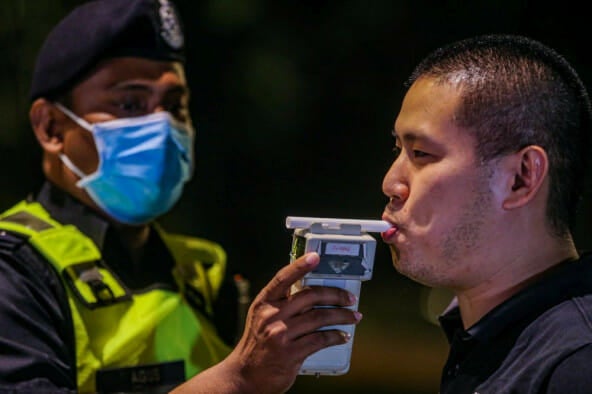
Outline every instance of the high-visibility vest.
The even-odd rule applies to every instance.
[[[23,201],[0,215],[0,229],[25,236],[30,244],[47,259],[59,274],[67,290],[75,336],[78,392],[96,392],[96,374],[98,370],[184,360],[185,377],[188,378],[218,362],[228,354],[229,348],[219,337],[208,316],[212,311],[212,304],[221,285],[225,271],[226,255],[220,246],[208,240],[169,234],[155,226],[176,261],[173,274],[181,291],[157,289],[133,293],[102,263],[100,252],[92,240],[71,225],[63,225],[52,219],[49,214],[39,203]]]

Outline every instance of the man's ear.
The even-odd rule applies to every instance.
[[[509,183],[506,197],[503,202],[504,209],[511,209],[526,205],[529,202],[534,199],[541,188],[548,173],[548,158],[544,149],[536,145],[530,145],[513,154],[511,160],[509,170],[512,177]]]
[[[57,154],[62,151],[63,145],[63,128],[58,120],[59,117],[55,106],[45,99],[39,98],[32,103],[29,113],[30,122],[36,137],[43,150],[49,153]]]

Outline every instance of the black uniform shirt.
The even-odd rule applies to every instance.
[[[76,387],[76,365],[74,335],[66,293],[61,280],[50,264],[23,238],[3,232],[0,236],[0,327],[0,392],[23,393],[49,393],[72,392]],[[63,224],[72,224],[94,241],[101,251],[104,261],[133,292],[149,287],[177,289],[171,271],[174,264],[173,258],[156,232],[152,231],[143,257],[140,262],[134,263],[120,242],[115,229],[92,210],[50,184],[46,182],[37,199],[48,211],[54,219]]]
[[[592,393],[592,255],[584,255],[578,261],[564,262],[553,269],[542,279],[514,296],[491,311],[468,330],[464,331],[458,307],[454,302],[440,319],[440,323],[451,345],[449,355],[441,379],[441,394],[532,394],[536,393],[571,394]]]

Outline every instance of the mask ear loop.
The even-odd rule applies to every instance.
[[[60,160],[76,175],[81,179],[87,176],[66,156],[66,155],[60,152],[59,156]]]
[[[79,117],[70,110],[58,102],[54,102],[54,105],[59,109],[69,118],[83,128],[91,132],[93,131],[93,126],[85,120]]]
[[[74,113],[60,103],[55,101],[54,105],[59,109],[69,118],[76,123],[81,127],[91,132],[92,132],[92,125],[83,119],[74,114]],[[60,152],[59,157],[66,167],[70,169],[74,174],[78,176],[81,180],[87,176],[64,154]]]

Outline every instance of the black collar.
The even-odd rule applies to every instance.
[[[64,225],[69,224],[74,226],[93,241],[100,251],[105,265],[117,274],[131,290],[143,290],[149,287],[161,287],[175,290],[177,286],[172,274],[172,270],[175,264],[172,255],[157,231],[151,225],[150,234],[142,260],[134,263],[122,244],[115,228],[112,224],[95,211],[47,181],[42,187],[36,199],[50,214],[52,218]]]
[[[584,252],[579,259],[561,262],[549,270],[538,280],[493,309],[467,330],[463,330],[462,321],[456,298],[454,299],[446,310],[439,318],[441,326],[450,343],[455,334],[461,332],[463,339],[474,339],[485,341],[496,336],[509,326],[521,324],[527,324],[535,319],[546,310],[568,299],[592,292],[592,254]]]
[[[90,208],[49,182],[45,182],[42,187],[36,199],[49,213],[51,217],[62,224],[70,224],[76,227],[87,236],[102,250],[104,245],[106,235],[110,226],[109,222]]]

